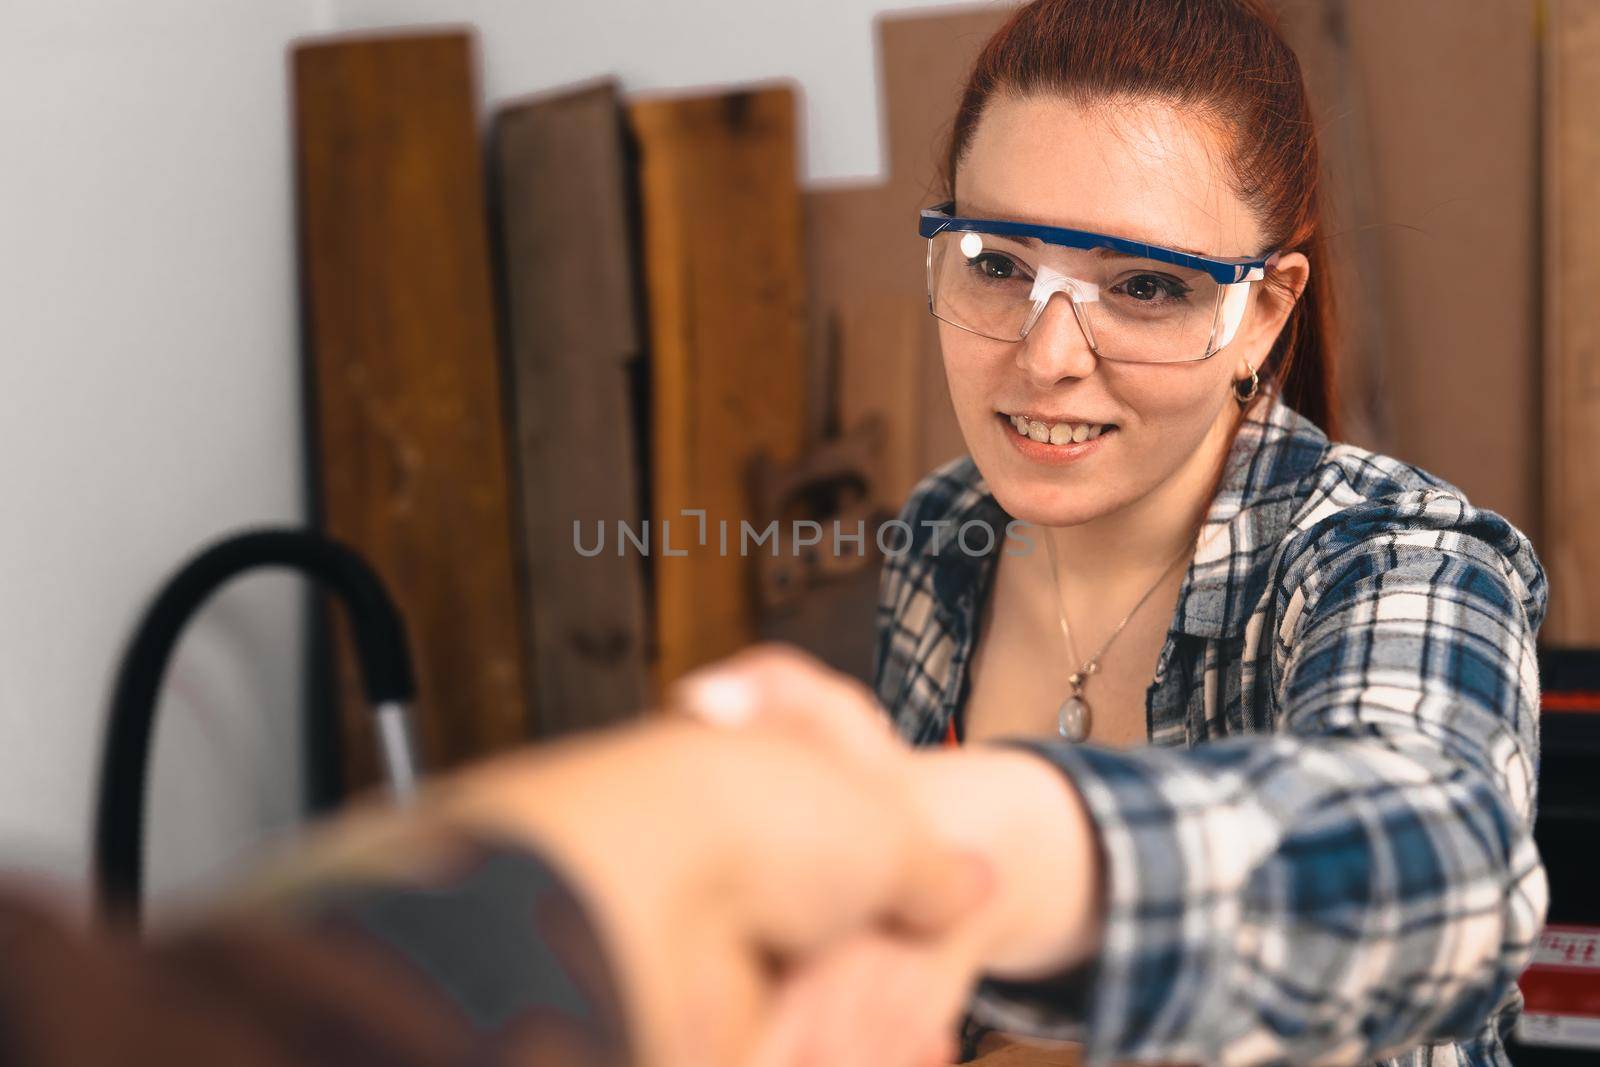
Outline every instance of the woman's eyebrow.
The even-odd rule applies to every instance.
[[[974,208],[969,205],[963,205],[960,215],[964,217],[1020,223],[1025,225],[1046,226],[1057,228],[1076,229],[1078,227],[1062,227],[1055,223],[1011,214],[988,212],[981,208]],[[1210,253],[1170,244],[1130,237],[1119,234],[1107,234],[1126,240],[1147,244],[1153,247],[1164,248],[1203,258],[1209,258]],[[1033,249],[1041,243],[1036,237],[1015,235],[1003,235]],[[1096,249],[1107,256],[1138,258],[1135,254],[1109,249]],[[1098,233],[1102,231],[1084,231]]]

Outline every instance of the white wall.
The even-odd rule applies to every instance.
[[[297,353],[284,52],[286,40],[313,28],[311,4],[252,0],[7,0],[0,39],[0,540],[0,860],[79,879],[86,869],[92,797],[112,670],[137,616],[163,578],[201,542],[245,524],[302,521]],[[294,820],[298,812],[299,594],[292,579],[263,577],[229,588],[190,630],[169,678],[157,747],[151,839],[154,890],[203,881],[261,829]]]
[[[163,578],[203,541],[247,524],[303,521],[295,279],[285,48],[294,37],[329,29],[468,21],[481,27],[485,93],[492,101],[611,72],[633,90],[791,76],[801,81],[808,104],[805,175],[816,180],[879,174],[878,107],[873,75],[872,14],[904,0],[332,0],[0,0],[0,584],[0,864],[28,866],[81,882],[86,870],[92,799],[112,670],[137,616]],[[168,681],[157,748],[151,839],[153,888],[162,896],[210,884],[262,831],[294,823],[299,793],[300,591],[289,577],[250,578],[224,592],[188,632]]]

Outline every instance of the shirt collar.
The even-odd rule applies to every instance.
[[[1200,534],[1200,545],[1187,570],[1179,596],[1175,629],[1195,636],[1217,639],[1241,635],[1269,577],[1266,565],[1287,534],[1304,495],[1303,478],[1316,467],[1330,445],[1327,437],[1317,425],[1293,409],[1274,391],[1245,415],[1231,447],[1225,472]]]

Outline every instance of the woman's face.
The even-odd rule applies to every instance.
[[[1001,506],[1018,519],[1053,526],[1075,525],[1119,511],[1186,473],[1199,485],[1213,472],[1238,410],[1230,385],[1260,366],[1292,306],[1257,283],[1234,341],[1206,360],[1178,363],[1127,363],[1100,359],[1090,350],[1064,292],[1056,295],[1022,342],[995,341],[939,322],[941,346],[954,407],[970,452]],[[1229,185],[1224,143],[1208,126],[1155,101],[1113,101],[1087,108],[1055,97],[995,97],[982,115],[956,176],[957,215],[1018,220],[1100,232],[1222,257],[1258,255],[1263,239],[1257,221]],[[1076,459],[1051,444],[1039,445],[1019,433],[1012,418],[1018,414],[1051,423],[1110,424]],[[1278,268],[1295,293],[1305,285],[1306,260],[1285,255]]]

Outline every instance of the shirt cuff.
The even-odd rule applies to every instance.
[[[1004,743],[1030,751],[1058,767],[1081,797],[1097,830],[1104,906],[1101,951],[1084,963],[1046,979],[1027,982],[983,981],[978,989],[972,1015],[985,1025],[1037,1037],[1081,1042],[1090,1066],[1125,1060],[1214,1062],[1220,1049],[1206,1047],[1196,1036],[1219,1031],[1203,1023],[1227,1010],[1226,978],[1238,925],[1236,895],[1206,890],[1219,884],[1219,873],[1209,869],[1213,852],[1204,841],[1185,840],[1169,766],[1145,753],[1017,738]]]

